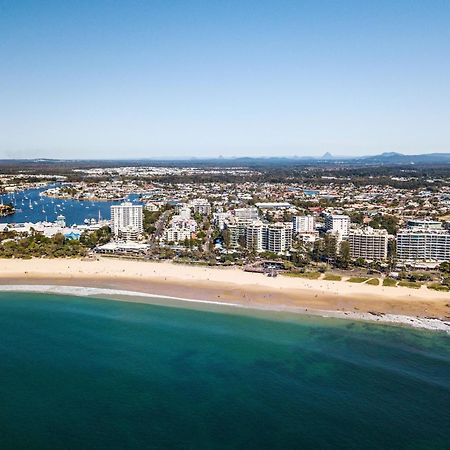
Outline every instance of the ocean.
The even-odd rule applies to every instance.
[[[223,311],[217,312],[51,294],[4,293],[0,294],[0,449],[9,449],[450,449],[450,338],[447,334],[360,322],[283,314]]]

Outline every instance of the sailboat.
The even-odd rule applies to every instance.
[[[29,201],[29,209],[33,209],[33,207],[31,199]]]

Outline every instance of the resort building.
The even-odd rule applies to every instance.
[[[267,248],[267,225],[261,221],[257,220],[252,223],[245,228],[246,247],[251,250],[258,252],[262,251]]]
[[[406,226],[407,228],[412,229],[418,229],[416,228],[425,229],[442,229],[442,224],[440,221],[424,220],[416,219],[412,219],[414,220],[408,220]]]
[[[257,252],[268,251],[275,253],[284,253],[289,251],[292,246],[293,224],[290,222],[281,222],[270,224],[262,223],[264,222],[258,220],[253,222],[245,227],[245,244],[247,248]]]
[[[253,207],[248,207],[250,208],[238,208],[233,211],[236,218],[242,222],[246,221],[250,222],[254,220],[257,220],[259,216],[258,211],[258,209]]]
[[[229,247],[231,249],[235,249],[239,247],[240,228],[239,227],[236,223],[231,221],[227,221],[226,223],[225,221],[225,247]]]
[[[268,225],[267,234],[267,250],[274,253],[284,253],[289,251],[292,247],[293,225],[291,222],[285,222],[283,223],[276,223]]]
[[[292,204],[285,202],[260,202],[255,204],[257,208],[262,209],[287,209],[291,208]]]
[[[222,231],[225,227],[225,222],[226,220],[229,216],[229,214],[224,212],[217,212],[213,213],[213,220],[214,224],[218,229]]]
[[[425,262],[433,262],[437,264],[446,261],[450,261],[450,231],[442,229],[415,228],[400,230],[397,235],[397,256],[398,260],[406,263]]]
[[[385,229],[376,230],[370,227],[363,229],[351,230],[348,235],[348,241],[352,258],[362,258],[366,260],[383,260],[387,259],[388,239],[388,233]]]
[[[134,205],[130,202],[125,202],[119,205],[115,205],[111,206],[111,227],[114,238],[127,241],[130,240],[137,240],[142,236],[143,230],[143,205]]]
[[[193,200],[189,203],[189,207],[193,210],[194,213],[198,213],[202,215],[210,215],[211,213],[211,206],[208,200],[206,199],[198,198]]]
[[[315,231],[315,220],[314,216],[310,215],[306,216],[294,216],[292,220],[293,224],[293,229],[294,233],[311,233]]]
[[[192,238],[197,229],[197,222],[191,218],[191,211],[189,207],[185,206],[185,207],[179,209],[179,214],[173,216],[168,227],[164,230],[164,240],[167,242],[172,242],[176,244]]]
[[[333,233],[338,233],[343,236],[347,236],[350,224],[350,216],[344,215],[328,214],[325,219],[325,229]]]

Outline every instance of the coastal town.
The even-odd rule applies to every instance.
[[[276,171],[244,167],[196,167],[124,166],[112,167],[74,168],[70,174],[1,176],[3,216],[8,214],[8,220],[0,224],[0,255],[6,257],[103,256],[149,260],[171,260],[178,263],[208,266],[234,266],[271,277],[282,275],[309,279],[344,280],[356,283],[417,288],[423,285],[435,290],[448,291],[450,286],[450,177],[440,173],[431,178],[426,174],[417,175],[414,169],[397,169],[395,175],[368,176],[364,181],[344,170],[307,167],[305,177],[288,172],[284,182],[276,180]],[[43,219],[33,222],[15,222],[14,192],[25,192],[32,188],[41,188],[38,198],[61,202],[69,200],[81,205],[88,202],[108,202],[108,217],[85,218],[82,223],[68,224],[61,205],[54,220]],[[22,209],[28,205],[22,198]]]

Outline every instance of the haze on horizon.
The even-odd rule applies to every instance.
[[[450,3],[444,0],[390,1],[367,2],[353,1],[264,1],[137,1],[118,2],[102,0],[67,2],[51,0],[45,2],[0,0],[0,158],[162,158],[319,155],[329,152],[340,156],[372,154],[393,151],[408,153],[450,152]]]

